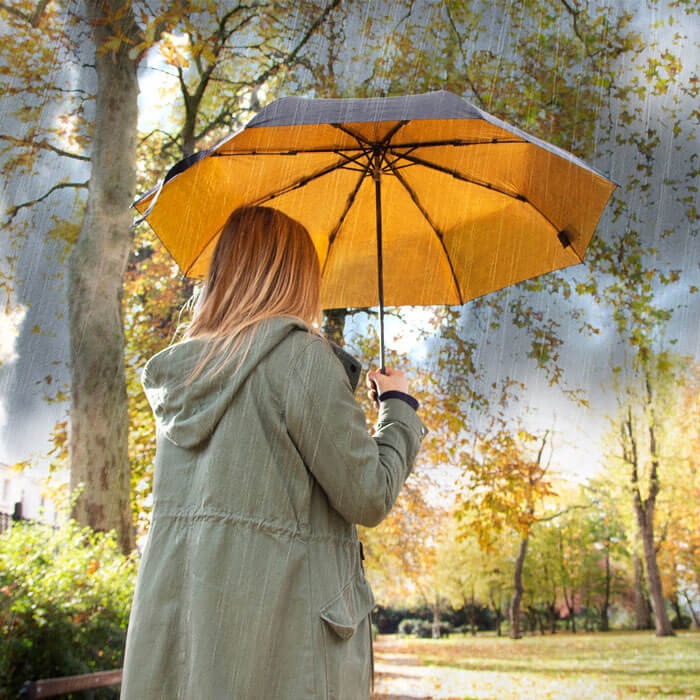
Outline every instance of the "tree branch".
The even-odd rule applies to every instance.
[[[20,145],[30,147],[38,147],[55,153],[58,155],[88,162],[90,161],[90,157],[66,151],[55,146],[54,146],[46,141],[31,141],[31,142],[8,135],[0,134],[0,140],[8,141],[16,145]]]
[[[50,0],[39,0],[32,14],[30,15],[0,1],[0,8],[20,19],[28,23],[34,28],[38,27],[49,1]]]
[[[21,209],[29,207],[39,203],[46,199],[54,192],[60,189],[71,188],[85,188],[89,185],[89,180],[84,182],[66,182],[58,183],[50,188],[50,189],[38,198],[21,203],[11,208],[8,213],[8,217],[5,223],[5,226],[9,225]]]
[[[580,509],[585,509],[591,507],[587,504],[575,504],[568,507],[563,510],[548,516],[544,517],[538,517],[537,520],[538,523],[547,522],[555,519],[573,510]]]
[[[459,50],[462,57],[465,73],[464,77],[465,77],[467,83],[481,105],[484,108],[488,107],[480,92],[476,87],[469,73],[469,65],[463,46],[464,41],[457,28],[448,5],[446,4],[445,8],[447,13],[448,18],[453,31],[457,39]]]
[[[340,4],[340,0],[333,0],[312,24],[297,45],[287,57],[264,71],[258,77],[253,83],[258,86],[261,85],[270,77],[279,71],[284,65],[289,65],[295,60],[297,55],[309,40],[316,30],[325,20],[332,10]]]

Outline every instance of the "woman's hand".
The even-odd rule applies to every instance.
[[[369,389],[368,396],[377,409],[379,406],[378,396],[386,391],[398,391],[408,393],[408,379],[403,371],[386,367],[383,375],[379,369],[373,370],[369,370],[366,375],[366,382]]]

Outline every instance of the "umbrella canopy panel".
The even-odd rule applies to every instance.
[[[324,308],[374,306],[377,302],[377,260],[374,177],[379,177],[381,186],[384,302],[388,305],[456,304],[540,274],[581,262],[601,213],[615,185],[575,157],[498,120],[449,93],[371,100],[309,100],[284,97],[263,110],[245,129],[197,157],[195,164],[183,169],[157,192],[148,193],[134,205],[141,213],[152,207],[147,219],[187,276],[203,278],[219,232],[233,208],[255,204],[275,207],[304,224],[313,239],[323,271],[322,300]]]

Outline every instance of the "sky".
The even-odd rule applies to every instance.
[[[68,343],[65,317],[57,318],[65,309],[64,278],[55,275],[57,250],[45,236],[52,210],[48,205],[35,211],[27,242],[20,252],[19,268],[25,281],[20,290],[20,308],[0,315],[0,462],[9,463],[32,458],[39,472],[46,471],[49,432],[67,410],[66,404],[48,404],[42,396],[42,379],[51,374],[59,383],[67,378]],[[549,386],[545,377],[527,357],[528,341],[512,324],[504,323],[497,330],[478,337],[479,352],[491,376],[511,375],[525,383],[527,392],[520,405],[530,407],[523,420],[534,430],[554,430],[553,468],[576,480],[594,474],[603,460],[602,437],[607,427],[607,416],[615,409],[615,397],[610,387],[610,368],[621,360],[621,348],[609,318],[588,300],[577,300],[577,306],[584,309],[587,318],[602,328],[597,336],[584,336],[570,317],[571,307],[542,297],[539,309],[559,320],[565,342],[560,355],[568,385],[584,388],[590,407],[575,406],[558,388]],[[644,118],[648,127],[657,129],[668,157],[651,185],[658,189],[653,210],[638,203],[637,209],[649,231],[649,240],[660,246],[660,257],[681,270],[682,285],[661,292],[665,305],[681,305],[669,327],[669,337],[677,339],[677,352],[700,358],[700,310],[698,296],[682,291],[692,284],[700,286],[700,249],[696,231],[682,230],[668,242],[659,236],[664,229],[683,227],[671,190],[663,185],[663,179],[697,155],[697,142],[685,142],[679,152],[674,147],[673,125],[664,119],[664,97],[647,102]],[[169,117],[170,108],[164,108],[157,87],[165,77],[151,68],[162,67],[154,55],[141,73],[140,127],[144,130]],[[57,161],[44,162],[45,176],[15,180],[4,184],[0,204],[7,206],[21,197],[39,194]],[[626,148],[610,154],[601,154],[595,165],[617,181],[633,167],[635,154]],[[419,363],[422,351],[414,335],[427,316],[423,309],[406,312],[407,324],[400,329],[403,336],[396,348],[410,349]],[[682,81],[698,68],[698,26],[684,27],[690,36]],[[23,127],[12,119],[12,104],[0,104],[0,123],[4,132],[20,133]],[[84,76],[68,75],[58,56],[51,70],[69,82],[90,80]],[[672,34],[671,28],[655,29],[659,53]],[[599,224],[598,235],[604,235],[612,223],[609,209]],[[387,344],[399,329],[391,317],[387,321]],[[639,8],[636,21],[643,27],[649,24],[648,11]],[[69,206],[69,197],[56,197],[51,206]],[[456,475],[446,472],[439,477],[447,488]],[[66,175],[84,176],[86,165],[79,165]],[[571,268],[561,273],[575,280],[582,270]],[[502,36],[496,23],[488,29],[494,37]],[[47,105],[46,120],[54,118],[51,107]],[[469,321],[469,304],[465,308],[465,321]],[[0,241],[0,254],[8,253]]]

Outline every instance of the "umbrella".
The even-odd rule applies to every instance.
[[[384,306],[458,304],[549,271],[580,263],[615,184],[573,155],[500,120],[450,92],[441,91],[403,97],[347,99],[280,98],[262,109],[244,128],[216,144],[177,163],[158,186],[133,203],[170,252],[185,276],[203,279],[220,230],[233,209],[245,205],[271,205],[301,222],[308,230],[319,255],[322,271],[321,301],[324,308],[379,306],[381,365],[384,369]]]

